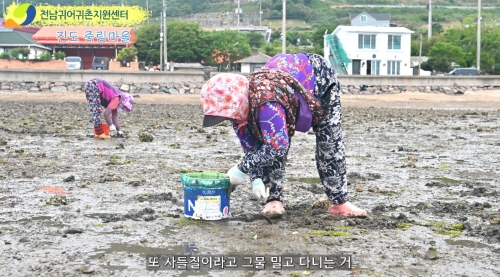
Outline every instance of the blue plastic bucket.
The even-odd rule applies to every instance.
[[[181,182],[184,187],[184,215],[189,218],[207,220],[218,220],[230,217],[230,213],[229,208],[230,204],[230,200],[227,195],[227,191],[229,186],[229,179],[225,174],[208,172],[202,173],[193,173],[181,174]]]

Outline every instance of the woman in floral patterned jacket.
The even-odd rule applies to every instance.
[[[304,53],[300,54],[280,54],[271,58],[263,69],[252,73],[247,77],[235,74],[224,73],[213,76],[202,88],[201,95],[205,118],[202,126],[209,127],[230,119],[245,153],[245,159],[227,171],[231,184],[230,193],[249,176],[252,183],[253,194],[257,198],[265,198],[267,202],[263,212],[268,215],[282,215],[285,211],[282,204],[285,162],[292,137],[296,131],[306,132],[312,127],[316,135],[316,163],[320,178],[326,194],[331,203],[328,214],[351,217],[365,217],[367,212],[348,202],[346,171],[341,125],[340,86],[334,71],[324,58],[315,54]]]

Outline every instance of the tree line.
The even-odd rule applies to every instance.
[[[422,43],[422,56],[426,56],[430,59],[426,62],[422,63],[421,68],[424,70],[440,72],[447,72],[451,71],[452,62],[456,63],[459,67],[473,67],[477,66],[477,25],[464,25],[447,29],[434,35],[434,27],[431,41],[424,36]],[[500,74],[500,29],[495,25],[481,26],[480,70],[482,74],[496,75]],[[412,37],[412,46],[411,50],[412,56],[419,56],[420,44],[419,34]]]
[[[217,66],[223,69],[231,69],[231,65],[236,61],[249,56],[254,52],[258,51],[271,56],[281,52],[281,30],[273,31],[271,38],[271,43],[265,43],[263,35],[255,32],[244,33],[230,30],[216,31],[208,31],[201,28],[197,23],[181,21],[172,21],[167,23],[167,60],[182,63],[198,62],[206,65]],[[155,22],[150,24],[143,25],[135,29],[136,37],[135,47],[138,51],[138,59],[148,64],[160,64],[160,49],[162,45],[160,41],[160,24]],[[323,34],[327,28],[332,31],[336,26],[323,26],[312,32],[305,32],[287,31],[287,52],[311,52],[322,54],[323,48]]]
[[[255,33],[244,34],[237,31],[226,30],[222,31],[204,31],[197,23],[174,21],[167,23],[167,60],[181,63],[198,62],[207,65],[226,67],[231,63],[235,61],[251,55],[252,52],[251,47],[258,48],[264,43],[263,36]],[[144,25],[136,29],[136,42],[135,46],[138,51],[138,59],[147,63],[159,64],[160,60],[160,47],[162,47],[160,40],[160,24],[156,23]]]
[[[274,31],[269,44],[265,43],[261,34],[255,33],[241,33],[237,31],[205,31],[197,23],[176,21],[167,23],[167,57],[169,61],[182,62],[200,62],[206,65],[217,66],[230,69],[230,64],[237,60],[250,56],[254,52],[259,51],[271,56],[281,52],[281,30]],[[471,67],[477,65],[477,25],[466,25],[450,28],[446,30],[439,24],[433,24],[433,38],[428,41],[424,30],[422,45],[422,56],[426,56],[430,59],[422,65],[422,69],[439,72],[449,72],[453,61],[461,67]],[[486,74],[500,74],[500,29],[492,25],[482,26],[481,45],[481,71]],[[323,55],[323,36],[325,32],[331,33],[338,26],[334,25],[321,26],[310,32],[287,32],[287,53],[312,52]],[[137,40],[136,44],[139,60],[149,63],[159,64],[160,58],[160,26],[157,22],[147,25],[143,25],[136,30]],[[412,37],[411,56],[420,56],[420,35],[418,30]]]

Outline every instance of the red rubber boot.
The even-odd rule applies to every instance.
[[[94,138],[97,139],[111,139],[111,137],[108,132],[108,134],[104,133],[102,126],[95,126],[94,129]]]

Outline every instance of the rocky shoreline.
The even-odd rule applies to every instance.
[[[110,82],[124,92],[133,93],[156,93],[179,94],[199,94],[203,83],[197,82],[166,83],[116,83]],[[84,83],[82,82],[2,82],[0,86],[0,91],[5,92],[17,92],[21,91],[36,92],[72,92],[83,93]]]
[[[458,86],[454,87],[446,86],[400,86],[386,85],[382,86],[350,85],[349,86],[341,85],[342,94],[361,95],[392,94],[397,94],[405,92],[412,92],[431,93],[453,95],[468,94],[473,93],[479,90],[498,90],[500,87],[492,86]],[[173,82],[169,83],[112,83],[125,92],[151,94],[159,93],[176,94],[199,94],[202,86],[205,82]],[[36,92],[83,92],[84,83],[80,82],[62,82],[2,82],[0,85],[0,91],[5,92],[17,92],[21,91]]]
[[[405,92],[410,92],[431,93],[452,95],[459,94],[470,94],[475,92],[479,90],[495,90],[499,88],[495,86],[457,86],[453,87],[447,86],[403,86],[394,86],[390,85],[384,86],[366,86],[342,86],[341,90],[343,94],[350,94],[354,95],[358,94],[363,95],[390,94],[397,94]]]

